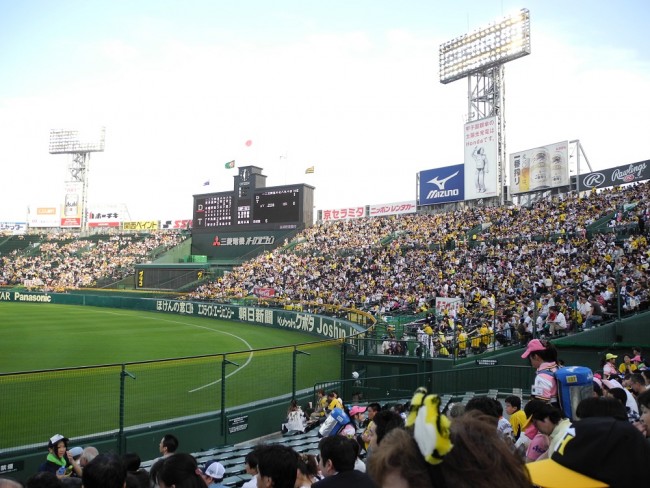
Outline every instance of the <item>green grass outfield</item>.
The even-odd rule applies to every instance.
[[[222,356],[176,361],[155,361],[163,359],[229,353],[227,359],[238,364],[226,366],[226,407],[232,407],[291,392],[293,348],[284,346],[318,341],[317,337],[302,333],[241,323],[160,313],[90,307],[42,304],[21,304],[2,302],[0,306],[0,373],[6,373],[150,361],[146,363],[128,365],[126,369],[136,377],[125,381],[125,426],[144,425],[159,421],[220,410]],[[42,441],[58,431],[70,437],[118,429],[121,367],[113,366],[0,376],[0,449]],[[337,343],[321,344],[300,346],[308,355],[297,355],[297,389],[308,388],[324,378],[338,377],[340,349]]]

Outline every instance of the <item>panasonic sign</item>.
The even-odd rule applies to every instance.
[[[422,171],[419,174],[419,205],[428,205],[459,201],[464,200],[464,164],[457,165]]]

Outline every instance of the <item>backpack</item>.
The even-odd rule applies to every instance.
[[[590,368],[580,366],[569,366],[560,368],[555,371],[549,370],[542,370],[537,373],[545,373],[553,376],[556,380],[558,393],[559,407],[567,418],[572,420],[576,417],[575,413],[578,405],[582,400],[593,396],[593,374]]]

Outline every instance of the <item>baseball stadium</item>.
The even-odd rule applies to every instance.
[[[71,446],[94,446],[101,452],[138,454],[147,473],[160,456],[163,437],[171,433],[199,464],[219,460],[223,486],[240,487],[254,479],[247,456],[260,444],[289,446],[299,454],[318,456],[324,425],[339,413],[349,420],[375,406],[404,418],[406,430],[414,435],[425,463],[436,464],[418,441],[417,431],[424,409],[446,419],[434,429],[443,438],[448,417],[454,445],[462,442],[454,428],[456,412],[488,399],[500,407],[546,399],[538,385],[540,370],[532,358],[547,350],[557,351],[555,406],[564,420],[581,424],[584,399],[620,388],[633,400],[626,405],[629,423],[650,438],[643,419],[649,409],[643,393],[650,383],[644,352],[650,348],[649,275],[650,159],[592,170],[580,140],[539,141],[537,147],[507,154],[503,65],[530,54],[530,13],[524,8],[512,17],[439,45],[441,84],[467,79],[470,115],[464,124],[463,163],[417,171],[414,186],[403,191],[417,198],[316,210],[314,181],[269,186],[261,165],[231,161],[232,189],[192,194],[192,218],[173,220],[128,220],[125,213],[91,206],[89,159],[110,146],[110,125],[89,136],[73,128],[49,130],[49,155],[70,161],[59,204],[31,208],[25,221],[0,221],[0,394],[0,474],[23,484],[40,470],[47,451],[47,439],[58,433]],[[465,57],[475,43],[493,40],[497,28],[518,40]],[[289,404],[305,413],[303,428],[287,428]],[[379,467],[367,464],[377,486],[388,486]],[[523,457],[517,470],[537,487],[539,473],[523,468]],[[587,469],[582,474],[611,485],[609,474]],[[437,439],[434,456],[453,456]],[[496,415],[507,424],[513,412]],[[532,413],[527,425],[543,422]],[[557,431],[550,429],[550,454]],[[368,424],[359,423],[358,439]]]

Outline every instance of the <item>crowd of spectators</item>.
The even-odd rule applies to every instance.
[[[101,279],[117,281],[134,273],[136,264],[150,262],[154,251],[161,252],[177,245],[187,237],[185,233],[173,231],[159,231],[143,235],[135,234],[115,234],[101,235],[91,239],[68,233],[42,235],[42,239],[23,250],[14,250],[7,254],[0,256],[0,284],[9,285],[21,285],[44,290],[64,290],[69,288],[92,287]]]
[[[439,214],[417,214],[323,222],[307,229],[296,237],[290,250],[279,248],[250,260],[218,280],[200,286],[187,298],[199,300],[216,300],[250,295],[256,287],[273,288],[276,297],[306,304],[328,304],[367,310],[380,318],[402,312],[432,312],[437,297],[459,298],[461,304],[449,317],[471,331],[487,323],[491,334],[505,342],[513,340],[527,341],[535,326],[538,332],[552,334],[572,331],[595,325],[618,311],[618,291],[623,314],[648,308],[648,270],[650,259],[645,223],[650,215],[650,182],[622,188],[617,187],[583,194],[580,199],[574,194],[556,195],[527,207],[476,207]],[[597,232],[590,230],[596,223],[603,223]]]

